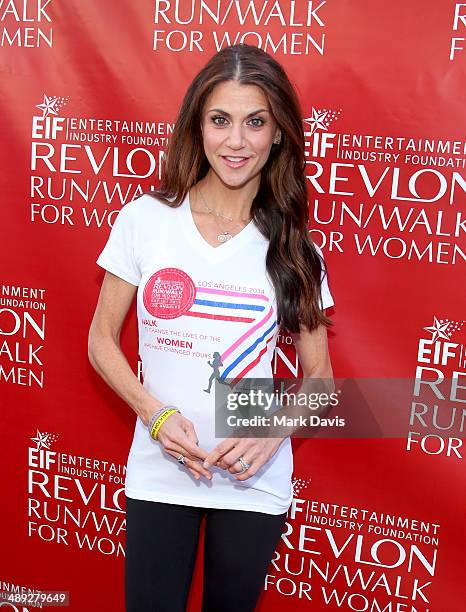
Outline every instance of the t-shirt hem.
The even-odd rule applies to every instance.
[[[280,509],[261,504],[250,504],[238,503],[230,504],[214,500],[206,500],[198,498],[188,498],[165,494],[160,494],[127,488],[125,488],[125,492],[126,496],[134,499],[170,503],[181,505],[209,508],[254,511],[277,515],[287,513],[292,503],[287,506]]]

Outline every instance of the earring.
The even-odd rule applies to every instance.
[[[276,145],[280,144],[281,140],[281,133],[276,141],[275,139],[274,141],[272,142]]]

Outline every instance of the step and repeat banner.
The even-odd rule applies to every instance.
[[[466,178],[466,4],[450,1],[308,0],[141,0],[137,2],[76,0],[0,0],[0,50],[1,165],[0,390],[2,422],[2,474],[0,591],[17,595],[0,603],[7,610],[33,610],[32,594],[45,591],[67,592],[68,609],[79,612],[124,610],[125,466],[135,424],[135,413],[105,384],[87,361],[87,335],[104,273],[95,263],[121,207],[157,183],[180,103],[192,78],[217,50],[240,41],[264,48],[283,64],[298,91],[304,112],[311,235],[324,253],[335,306],[328,311],[335,326],[328,332],[334,377],[435,380],[429,400],[418,402],[414,383],[405,405],[406,428],[395,437],[342,439],[294,439],[294,498],[283,537],[270,566],[258,610],[461,612],[465,607],[463,522],[460,516],[466,502],[463,435],[466,410],[465,342]],[[301,371],[291,337],[281,333],[272,363],[276,376],[297,377]],[[123,327],[122,346],[135,373],[140,374],[134,306]],[[203,549],[199,550],[188,609],[200,610]]]

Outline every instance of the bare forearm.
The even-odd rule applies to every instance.
[[[91,333],[89,337],[89,346],[88,351],[89,361],[97,372],[105,381],[140,417],[144,424],[147,425],[151,415],[162,406],[162,402],[148,393],[132,370],[118,343],[111,337]]]
[[[297,405],[292,403],[285,405],[274,413],[275,417],[284,416],[288,419],[295,419],[295,425],[288,425],[287,428],[291,436],[298,434],[310,434],[312,430],[316,431],[319,427],[311,427],[307,424],[303,426],[299,424],[300,416],[309,417],[311,414],[323,417],[329,412],[332,406],[326,403],[326,397],[335,392],[335,384],[333,378],[333,373],[331,369],[321,369],[310,372],[303,372],[303,378],[297,381],[299,388],[299,393],[310,396],[317,393],[324,394],[321,398],[322,404],[312,409],[306,409],[301,405]],[[294,392],[292,388],[290,392]]]

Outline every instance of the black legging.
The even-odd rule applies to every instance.
[[[264,580],[275,549],[283,532],[287,513],[275,515],[251,511],[195,507],[126,498],[126,538],[125,583],[126,612],[185,612],[197,550],[201,519],[206,513],[204,560],[203,612],[253,612],[264,586]]]

